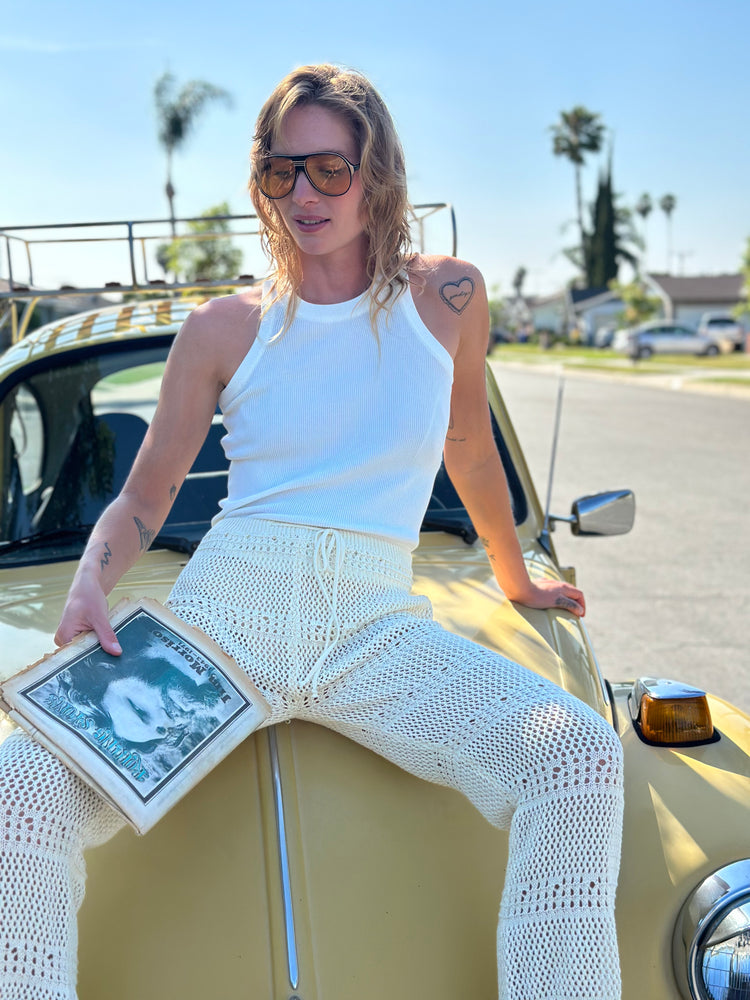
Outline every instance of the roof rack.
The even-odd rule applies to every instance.
[[[160,287],[172,290],[196,287],[194,282],[167,281],[160,279],[149,279],[147,247],[153,242],[209,240],[239,236],[257,235],[259,231],[257,226],[244,232],[221,230],[197,233],[193,232],[178,233],[175,228],[180,224],[258,220],[256,215],[219,215],[187,218],[67,223],[5,227],[0,232],[0,237],[4,242],[8,289],[0,292],[0,299],[26,300],[53,296],[91,294],[117,291],[131,292],[150,291]],[[113,281],[87,287],[75,287],[66,284],[56,288],[34,288],[32,251],[35,246],[61,244],[79,244],[84,243],[127,244],[129,282]],[[13,271],[13,249],[21,249],[26,258],[28,278],[23,282],[16,281]],[[168,226],[170,231],[140,232],[144,227]],[[106,230],[116,230],[110,235],[84,234],[84,230]],[[63,236],[41,237],[36,234],[51,231],[64,232]],[[200,282],[198,287],[225,286],[224,282]],[[241,276],[238,280],[253,281],[252,276]]]
[[[144,293],[171,295],[176,292],[230,289],[255,283],[260,280],[251,274],[242,274],[230,279],[212,280],[170,280],[150,278],[148,273],[149,251],[154,243],[228,239],[260,235],[258,217],[253,214],[241,215],[215,215],[184,218],[86,222],[4,227],[0,232],[0,259],[4,260],[8,276],[0,279],[0,328],[8,321],[8,315],[2,316],[2,302],[9,301],[13,343],[25,335],[34,308],[40,300],[74,296]],[[124,279],[79,287],[65,284],[58,287],[43,287],[34,285],[34,248],[56,245],[67,246],[72,244],[95,244],[122,245],[127,258]],[[455,256],[457,243],[455,215],[452,206],[446,203],[430,203],[413,206],[411,219],[415,245],[423,252],[426,240],[425,223],[435,213],[446,210],[450,216],[451,254]],[[178,226],[213,223],[243,223],[241,230],[222,227],[214,231],[178,231]],[[25,280],[19,281],[13,269],[20,256],[25,262]],[[17,309],[19,304],[25,305],[20,323]]]

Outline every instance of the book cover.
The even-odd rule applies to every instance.
[[[12,719],[64,761],[113,805],[140,834],[147,830],[204,775],[268,717],[269,707],[247,676],[207,635],[181,621],[158,602],[147,599],[121,602],[109,616],[123,651],[117,658],[106,653],[91,632],[80,637],[2,684],[2,705]]]

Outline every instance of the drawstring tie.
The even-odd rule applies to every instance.
[[[340,533],[334,529],[326,528],[318,531],[316,535],[313,562],[316,579],[328,608],[329,614],[325,629],[325,643],[322,651],[302,683],[303,688],[309,684],[313,698],[318,698],[318,686],[323,665],[338,641],[341,633],[341,626],[337,612],[339,584],[344,555],[344,542]],[[324,574],[333,572],[333,576],[329,590]]]

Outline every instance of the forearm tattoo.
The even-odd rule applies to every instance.
[[[110,560],[112,556],[112,552],[108,542],[104,542],[104,553],[100,561],[100,569],[102,570],[109,565]]]
[[[169,490],[169,494],[170,502],[174,501],[177,492],[177,488],[175,484],[172,484]]]
[[[484,548],[486,552],[488,557],[492,562],[496,562],[496,557],[490,550],[490,541],[488,538],[480,536],[480,541]]]
[[[451,409],[448,428],[448,433],[446,437],[447,440],[456,443],[465,442],[467,438],[457,436],[452,433],[455,429],[453,415]]]
[[[137,516],[133,518],[139,532],[140,538],[140,548],[142,552],[148,549],[155,536],[155,531],[147,528]]]
[[[467,276],[465,276],[457,282],[449,282],[442,285],[438,291],[443,301],[457,314],[461,314],[468,305],[473,297],[475,288],[473,280]]]

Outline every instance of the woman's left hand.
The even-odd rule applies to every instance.
[[[586,608],[584,595],[581,590],[566,582],[555,580],[541,580],[531,584],[530,592],[517,600],[527,606],[539,609],[556,608],[567,611],[579,617],[583,617]]]

